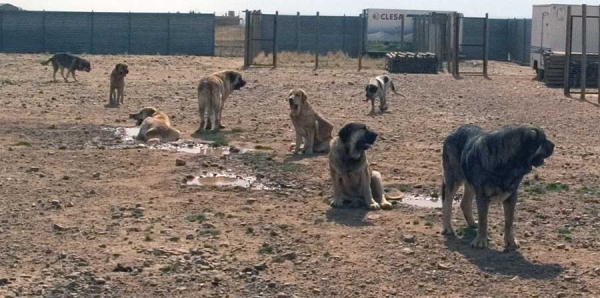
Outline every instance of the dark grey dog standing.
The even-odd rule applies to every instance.
[[[70,73],[75,81],[77,81],[74,70],[81,71],[91,72],[91,65],[89,61],[85,59],[66,53],[56,53],[48,60],[41,63],[43,65],[47,65],[51,62],[54,70],[53,77],[54,81],[56,81],[56,74],[59,69],[61,70],[61,75],[66,82],[68,82],[68,77]],[[64,69],[67,69],[67,73],[66,78],[64,74]]]
[[[463,183],[465,189],[461,207],[468,225],[473,228],[477,227],[472,214],[472,201],[475,196],[477,205],[479,224],[476,238],[472,243],[472,247],[483,248],[488,247],[487,232],[487,217],[490,202],[503,202],[505,224],[504,231],[504,244],[506,249],[520,247],[514,236],[513,225],[517,200],[517,190],[524,176],[534,168],[543,165],[545,159],[553,154],[554,144],[547,139],[542,129],[534,126],[506,126],[497,131],[488,133],[479,127],[471,125],[466,125],[458,128],[447,137],[443,146],[443,166],[444,172],[442,190],[443,212],[443,234],[454,235],[451,222],[452,204],[456,192]]]

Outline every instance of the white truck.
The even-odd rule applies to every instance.
[[[544,66],[543,54],[546,52],[561,53],[565,52],[566,43],[567,7],[571,5],[571,16],[582,16],[582,5],[552,4],[545,5],[534,5],[532,19],[531,45],[530,66],[534,68],[539,78],[543,78]],[[599,7],[587,5],[587,16],[597,17],[587,19],[587,54],[598,55],[598,40],[600,31],[598,21]],[[572,53],[581,53],[582,45],[582,18],[576,17],[573,19],[572,42]]]

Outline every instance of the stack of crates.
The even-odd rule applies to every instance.
[[[438,57],[433,53],[392,52],[391,52],[386,55],[385,62],[385,69],[391,73],[421,73],[438,74]]]

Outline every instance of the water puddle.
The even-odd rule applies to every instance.
[[[443,204],[442,203],[441,197],[434,197],[429,195],[421,194],[412,194],[404,193],[396,189],[385,189],[385,195],[387,200],[393,201],[397,201],[401,204],[409,205],[418,207],[427,208],[442,208]],[[452,204],[458,204],[461,200],[454,200]]]
[[[116,128],[104,128],[107,130],[113,131],[115,136],[120,144],[116,146],[110,147],[113,149],[142,148],[146,147],[152,149],[174,151],[191,154],[198,154],[208,156],[213,156],[220,157],[234,153],[246,152],[246,150],[233,147],[214,147],[209,143],[200,143],[193,141],[181,139],[175,142],[156,144],[158,145],[148,145],[136,138],[140,129],[139,127],[120,127]]]
[[[185,177],[184,181],[185,185],[190,186],[209,186],[232,187],[238,187],[247,189],[264,190],[271,190],[275,188],[269,187],[262,183],[258,182],[257,177],[253,176],[248,176],[244,177],[230,173],[207,173],[200,176],[189,176]]]

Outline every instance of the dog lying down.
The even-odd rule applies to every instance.
[[[153,107],[148,107],[141,109],[137,114],[130,114],[128,118],[136,120],[136,126],[140,126],[140,131],[136,138],[138,140],[150,143],[171,142],[179,140],[180,136],[180,131],[172,127],[171,127],[169,118],[166,114]]]

